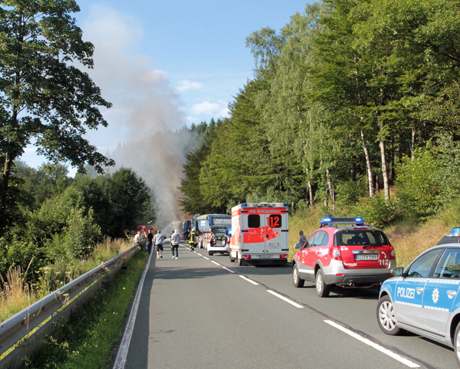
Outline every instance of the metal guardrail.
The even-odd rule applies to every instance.
[[[55,291],[44,297],[0,324],[0,368],[14,368],[19,366],[25,356],[33,352],[40,344],[40,338],[53,328],[51,323],[67,317],[76,305],[92,295],[96,287],[106,278],[121,268],[121,266],[140,249],[134,246],[82,275]]]

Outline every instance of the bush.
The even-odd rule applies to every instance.
[[[451,227],[460,225],[460,197],[456,197],[458,198],[453,199],[443,212],[441,212],[440,217],[444,224]]]
[[[46,263],[40,250],[29,240],[23,238],[18,229],[15,228],[8,234],[4,237],[0,239],[0,276],[5,277],[8,270],[13,267],[17,267],[24,271],[28,271],[25,277],[28,283],[36,281],[38,277],[38,269]]]
[[[93,214],[92,210],[88,211],[87,215],[80,209],[72,209],[66,221],[66,225],[61,233],[56,233],[46,246],[49,259],[53,262],[70,262],[75,259],[78,260],[84,259],[90,255],[94,249],[96,245],[101,239],[101,231],[99,226],[94,223]]]
[[[366,195],[366,178],[360,178],[359,180],[355,181],[350,180],[341,182],[337,184],[337,203],[339,208],[349,205],[356,204],[360,198]]]
[[[396,220],[399,216],[398,203],[394,201],[385,202],[384,198],[380,195],[377,195],[372,198],[364,198],[355,206],[353,210],[353,214],[363,216],[366,222],[376,227],[382,228],[390,224]]]
[[[403,214],[410,218],[420,218],[425,219],[439,211],[442,205],[442,182],[440,174],[440,164],[435,158],[429,148],[417,151],[414,161],[407,157],[404,158],[398,168],[397,186],[398,190],[398,196]]]

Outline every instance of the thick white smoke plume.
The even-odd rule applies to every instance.
[[[95,44],[94,62],[96,67],[90,73],[94,80],[102,89],[103,96],[113,103],[113,107],[104,114],[110,126],[90,137],[101,149],[115,159],[118,167],[126,167],[134,169],[154,191],[157,203],[158,221],[163,225],[181,217],[178,205],[178,191],[185,154],[193,142],[186,130],[182,129],[185,120],[179,106],[179,101],[164,72],[152,68],[150,61],[145,59],[136,49],[142,37],[142,32],[135,22],[122,16],[110,8],[104,7],[94,7],[82,27],[86,38]]]

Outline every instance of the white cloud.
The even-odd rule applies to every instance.
[[[224,118],[229,116],[229,111],[228,107],[226,103],[221,101],[214,102],[206,100],[199,103],[193,105],[191,109],[191,113],[195,116],[203,117],[208,118]]]
[[[198,82],[199,81],[187,80],[183,80],[179,81],[176,87],[177,91],[182,92],[192,91],[201,90],[203,87],[202,83]]]

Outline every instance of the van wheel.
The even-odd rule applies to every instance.
[[[299,288],[304,286],[305,279],[300,278],[298,269],[296,264],[294,264],[292,272],[292,280],[295,287]]]
[[[391,300],[388,295],[383,295],[379,300],[376,311],[377,315],[377,320],[380,327],[383,332],[388,335],[397,335],[400,333],[401,329],[397,326],[397,322],[394,311],[394,306]],[[458,337],[459,341],[457,341],[457,336],[455,338],[455,350],[457,354],[457,360],[459,360],[459,354],[457,350],[457,342],[460,346],[460,337]],[[455,334],[457,335],[459,329],[458,330],[458,326]]]
[[[208,250],[208,254],[209,256],[213,256],[213,252],[209,251]]]
[[[321,269],[320,268],[317,272],[315,277],[315,281],[316,291],[319,297],[328,297],[330,292],[330,286],[327,285],[324,280],[324,275]]]

